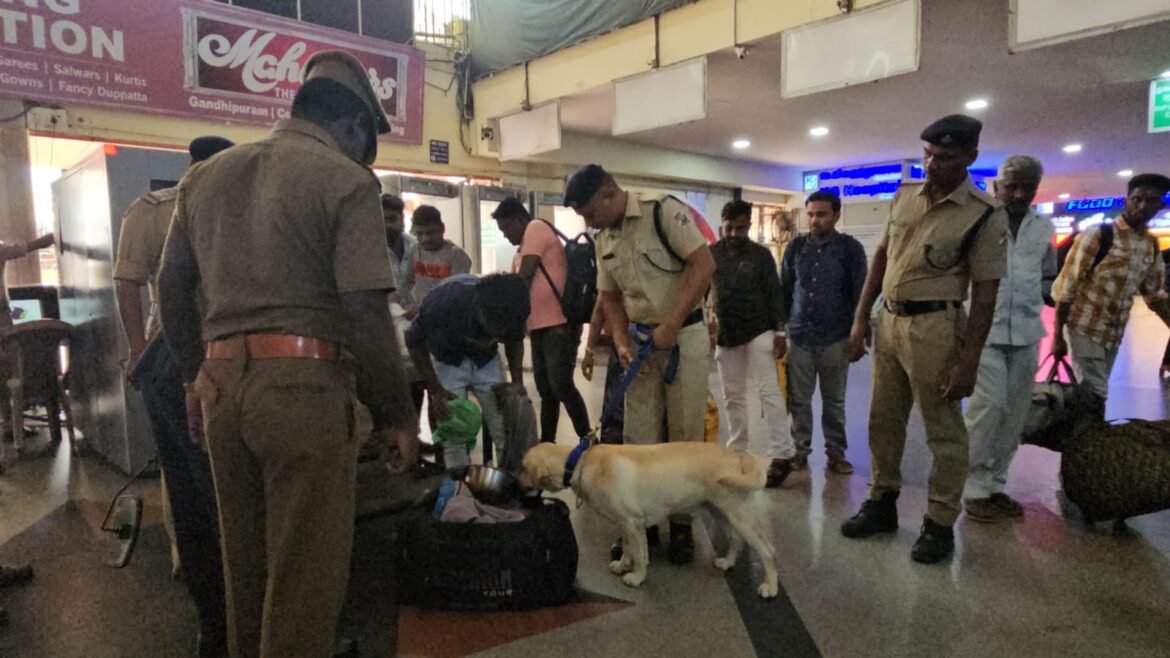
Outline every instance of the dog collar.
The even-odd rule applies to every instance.
[[[571,486],[572,477],[579,462],[584,453],[593,445],[592,437],[588,436],[583,437],[577,446],[571,452],[566,462],[563,478],[563,483],[565,487]]]

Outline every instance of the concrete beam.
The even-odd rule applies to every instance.
[[[659,60],[655,61],[655,20],[648,19],[531,61],[528,65],[526,91],[525,66],[519,65],[478,81],[474,86],[477,131],[491,119],[521,110],[525,102],[534,105],[603,85],[619,79],[761,39],[792,28],[830,18],[839,14],[835,0],[700,0],[661,15],[657,31]],[[855,0],[856,9],[877,4],[882,0]],[[487,142],[479,144],[486,152]]]

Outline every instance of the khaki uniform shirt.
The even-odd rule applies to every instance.
[[[598,291],[620,291],[623,296],[624,306],[630,320],[637,323],[656,324],[671,310],[684,285],[683,265],[671,255],[657,233],[654,223],[654,203],[661,203],[661,228],[673,251],[683,260],[708,243],[693,221],[686,205],[671,196],[642,199],[629,192],[625,217],[618,225],[601,231],[596,238],[598,261]]]
[[[882,287],[884,298],[892,302],[944,300],[949,301],[965,301],[971,281],[999,280],[1006,275],[1006,214],[993,198],[975,186],[969,176],[955,191],[932,206],[923,183],[907,183],[900,186],[891,205],[891,214],[882,238],[888,260]],[[996,208],[974,239],[965,256],[960,246],[965,237],[989,208]]]
[[[177,188],[168,188],[143,195],[133,202],[124,214],[118,245],[117,258],[113,273],[115,279],[128,281],[141,285],[149,285],[150,310],[146,328],[146,338],[148,342],[154,338],[160,329],[157,287],[157,276],[160,269],[165,241],[175,206]]]
[[[203,338],[210,341],[238,334],[264,332],[298,335],[339,342],[347,340],[341,314],[340,293],[370,290],[392,290],[395,282],[386,241],[380,201],[380,185],[370,170],[346,157],[326,131],[307,122],[295,119],[281,122],[267,139],[231,148],[210,161],[193,166],[180,185],[172,235],[182,232],[190,243],[198,267],[204,301]]]

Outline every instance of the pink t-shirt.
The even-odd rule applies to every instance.
[[[527,226],[518,252],[513,263],[513,272],[517,272],[521,259],[525,256],[538,256],[544,268],[555,284],[558,293],[563,291],[567,275],[567,268],[563,244],[549,225],[542,220],[534,219]],[[531,311],[527,325],[529,331],[560,325],[567,322],[557,296],[549,285],[548,277],[538,268],[535,274],[530,293]]]

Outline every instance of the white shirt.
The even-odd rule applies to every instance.
[[[1030,345],[1040,340],[1046,332],[1041,319],[1044,295],[1049,293],[1052,281],[1057,273],[1055,249],[1053,243],[1054,228],[1049,220],[1029,210],[1021,222],[1017,235],[1013,237],[1009,228],[1007,235],[1007,274],[1000,282],[993,322],[987,342],[991,344],[1021,346]]]

